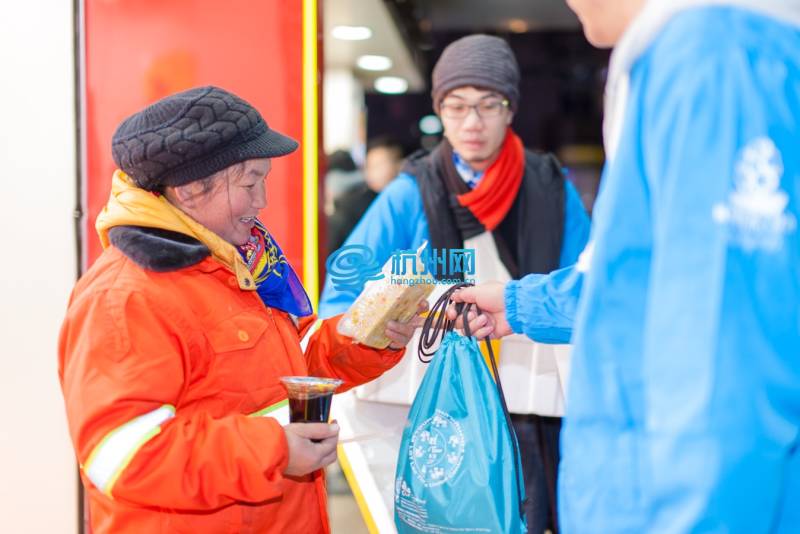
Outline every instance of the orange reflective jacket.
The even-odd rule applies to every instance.
[[[299,326],[286,313],[265,307],[256,292],[242,290],[234,272],[212,255],[190,266],[164,273],[145,269],[111,245],[76,285],[61,333],[59,345],[59,374],[65,399],[71,435],[89,498],[93,534],[170,532],[203,533],[291,532],[312,533],[328,532],[323,472],[300,478],[284,477],[289,452],[278,416],[285,409],[286,394],[278,379],[282,376],[307,374],[342,378],[345,389],[375,378],[399,361],[403,351],[378,351],[355,345],[335,332],[337,317],[322,322],[303,353],[299,337],[313,322],[305,319]]]

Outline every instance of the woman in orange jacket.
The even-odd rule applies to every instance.
[[[390,323],[386,333],[393,342],[386,351],[359,347],[336,333],[337,317],[323,321],[302,350],[300,340],[312,328],[311,305],[303,287],[275,241],[256,217],[266,205],[265,179],[271,169],[271,158],[294,152],[298,143],[269,128],[257,110],[235,95],[216,87],[201,87],[167,97],[124,120],[113,136],[113,156],[119,168],[114,174],[111,197],[96,223],[105,251],[75,287],[59,340],[59,372],[73,441],[89,499],[93,533],[206,533],[271,532],[328,533],[323,467],[335,461],[339,426],[319,423],[289,424],[285,392],[278,378],[292,374],[341,378],[345,389],[375,378],[398,362],[419,318],[407,324]]]

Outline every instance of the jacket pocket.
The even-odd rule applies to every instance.
[[[207,331],[205,335],[213,354],[213,359],[207,379],[211,381],[214,387],[222,390],[251,393],[269,386],[270,376],[275,373],[271,369],[269,358],[270,346],[275,346],[274,342],[270,342],[268,318],[252,312],[241,313],[222,321]]]
[[[214,352],[218,354],[252,349],[260,342],[263,335],[268,326],[266,317],[261,317],[254,313],[242,313],[221,322],[207,332],[206,336]]]

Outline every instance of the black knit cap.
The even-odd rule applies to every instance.
[[[472,86],[496,91],[506,97],[509,101],[512,111],[516,111],[518,105],[520,72],[519,67],[513,52],[506,41],[499,37],[482,34],[475,34],[458,39],[447,46],[436,63],[432,75],[432,96],[434,109],[438,112],[441,102],[450,91],[459,87]]]
[[[290,138],[270,129],[258,111],[243,99],[221,88],[208,86],[188,90],[165,97],[124,120],[111,138],[113,159],[119,168],[133,178],[138,185],[146,190],[159,191],[165,186],[178,186],[209,176],[232,165],[249,159],[278,157],[292,153],[299,144]]]

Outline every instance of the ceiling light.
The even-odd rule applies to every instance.
[[[332,36],[337,39],[354,41],[359,40],[364,40],[369,39],[372,35],[372,31],[370,28],[363,26],[347,26],[344,25],[340,26],[335,26],[332,30]]]
[[[439,134],[442,130],[442,125],[440,119],[435,115],[426,115],[420,119],[419,124],[420,131],[424,134],[430,135]]]
[[[379,55],[363,55],[358,58],[356,63],[359,68],[370,71],[384,71],[390,69],[393,64],[392,60],[388,57]]]
[[[379,92],[387,94],[401,94],[406,92],[408,88],[408,82],[403,78],[391,76],[384,76],[376,79],[374,83],[374,88]]]
[[[524,20],[520,19],[511,19],[508,23],[509,30],[515,33],[524,33],[528,31],[529,27],[528,23]]]

